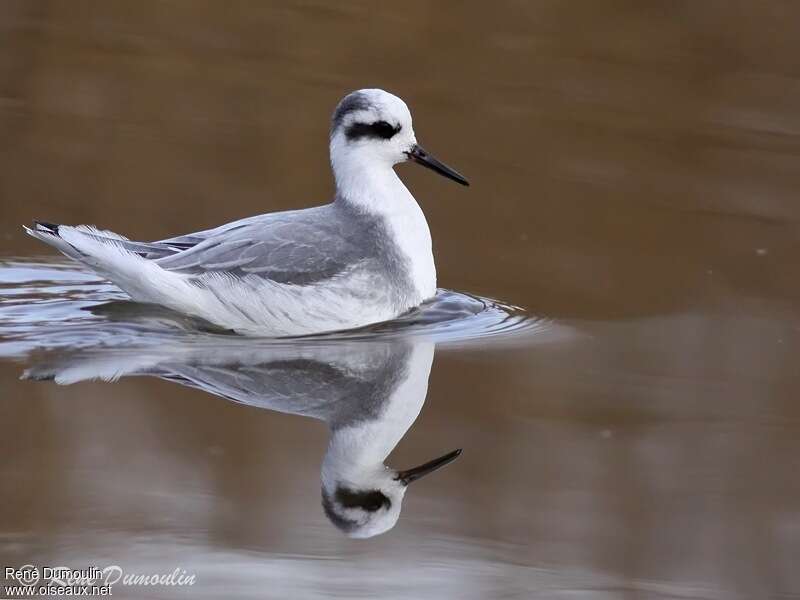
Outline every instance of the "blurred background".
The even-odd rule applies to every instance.
[[[571,327],[576,336],[551,344],[437,352],[426,409],[391,460],[401,466],[461,445],[465,456],[410,498],[396,530],[370,541],[348,541],[326,523],[319,508],[318,469],[327,434],[317,423],[236,406],[163,381],[137,380],[60,388],[17,381],[21,365],[0,362],[1,479],[0,558],[4,565],[98,557],[148,567],[174,563],[199,572],[193,595],[268,595],[421,597],[782,598],[800,594],[800,380],[796,363],[800,346],[800,202],[800,3],[788,1],[430,2],[294,2],[2,0],[0,15],[0,257],[50,254],[19,227],[33,219],[98,225],[137,239],[160,239],[258,213],[320,204],[333,197],[327,143],[330,113],[343,94],[360,87],[383,87],[408,101],[420,143],[470,178],[468,190],[409,165],[397,167],[431,223],[440,286],[502,299]],[[152,596],[190,592],[146,590]]]

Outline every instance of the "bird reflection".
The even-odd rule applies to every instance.
[[[26,378],[68,384],[88,380],[113,381],[123,376],[142,375],[159,377],[255,407],[325,420],[332,434],[321,466],[322,506],[329,520],[347,536],[366,539],[387,531],[396,525],[408,485],[455,460],[461,451],[455,450],[412,469],[394,470],[383,463],[415,421],[425,400],[435,343],[418,338],[321,342],[302,340],[265,345],[226,336],[215,336],[214,342],[174,344],[135,350],[87,351],[41,357],[24,373]]]

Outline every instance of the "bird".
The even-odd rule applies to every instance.
[[[68,385],[88,380],[114,381],[126,376],[149,376],[196,388],[234,402],[257,408],[319,419],[329,425],[330,437],[321,467],[321,503],[324,514],[335,527],[349,538],[368,538],[387,532],[397,524],[408,486],[454,461],[463,451],[458,448],[411,469],[396,469],[385,466],[386,459],[417,419],[427,396],[428,382],[436,344],[423,337],[383,339],[339,340],[337,344],[315,342],[319,337],[279,343],[253,345],[252,340],[232,336],[208,340],[181,337],[155,344],[145,335],[147,342],[119,348],[87,348],[38,354],[22,378]]]
[[[38,221],[25,229],[30,235],[50,245],[114,283],[136,301],[157,304],[244,335],[275,337],[301,336],[351,329],[394,319],[435,296],[437,287],[430,229],[419,204],[395,172],[393,166],[409,160],[468,187],[469,183],[463,176],[418,145],[409,108],[401,98],[380,89],[363,89],[347,94],[338,104],[332,116],[329,141],[330,160],[335,182],[335,193],[332,202],[317,207],[264,214],[235,221],[214,228],[153,242],[135,242],[113,232],[86,225],[71,226]]]

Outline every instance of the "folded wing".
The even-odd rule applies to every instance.
[[[164,269],[187,274],[224,273],[235,277],[256,276],[285,284],[307,285],[333,277],[368,257],[365,248],[357,243],[352,227],[336,213],[332,205],[310,209],[265,215],[212,230],[159,242],[165,245],[195,244],[179,252],[156,259],[156,263]]]

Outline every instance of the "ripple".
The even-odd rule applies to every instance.
[[[523,309],[492,299],[440,288],[433,299],[393,320],[353,330],[293,338],[244,338],[198,318],[187,316],[159,306],[132,302],[119,289],[72,262],[61,259],[16,258],[0,260],[0,357],[23,357],[37,349],[108,347],[129,347],[174,342],[198,344],[207,343],[246,343],[252,340],[271,343],[329,343],[337,340],[388,339],[404,336],[422,337],[440,343],[463,347],[471,342],[539,336],[551,329],[551,321],[530,316]]]

